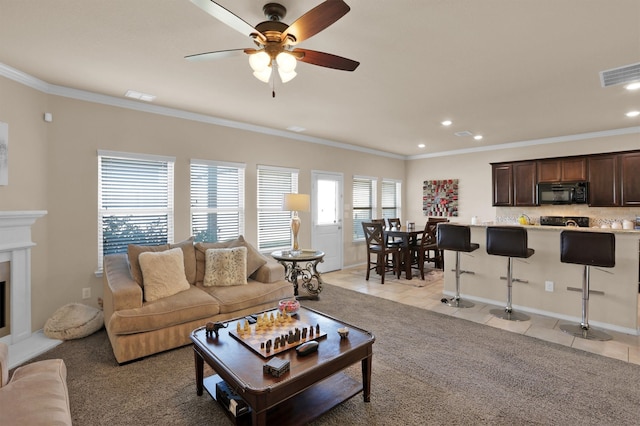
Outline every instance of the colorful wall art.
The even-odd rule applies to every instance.
[[[423,214],[426,216],[458,217],[458,179],[447,179],[445,180],[425,180],[423,183]]]

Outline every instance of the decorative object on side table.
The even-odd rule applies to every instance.
[[[291,221],[291,227],[293,235],[293,242],[291,254],[295,255],[300,253],[298,241],[298,233],[301,222],[297,212],[308,212],[310,209],[310,198],[308,194],[286,193],[288,194],[284,194],[283,203],[283,210],[294,212]]]

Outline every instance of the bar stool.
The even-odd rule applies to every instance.
[[[474,272],[460,269],[460,252],[471,252],[479,248],[479,244],[471,243],[470,238],[470,227],[466,226],[446,223],[439,223],[437,226],[437,246],[438,250],[450,250],[456,252],[456,266],[454,270],[456,275],[456,292],[455,297],[449,298],[443,298],[441,301],[451,307],[465,308],[469,308],[475,305],[471,302],[460,300],[460,277],[462,273],[474,274]]]
[[[591,329],[588,323],[588,317],[589,297],[590,293],[604,295],[604,291],[590,291],[590,267],[593,266],[610,268],[615,266],[615,237],[613,233],[608,233],[577,231],[567,231],[561,231],[561,262],[584,265],[582,289],[567,287],[570,291],[582,291],[582,321],[580,325],[566,324],[560,326],[561,330],[576,337],[592,340],[604,341],[612,339],[610,335],[602,331]]]
[[[510,226],[489,226],[486,232],[487,242],[486,249],[488,254],[508,257],[507,279],[507,306],[503,309],[493,309],[489,312],[499,318],[514,321],[526,321],[530,319],[527,315],[512,311],[512,286],[513,282],[528,283],[528,281],[515,278],[512,275],[514,258],[528,258],[536,252],[532,249],[527,247],[528,244],[527,231],[524,227]]]

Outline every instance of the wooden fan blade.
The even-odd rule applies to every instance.
[[[189,61],[195,62],[199,61],[212,60],[227,58],[237,56],[243,53],[252,53],[250,52],[245,52],[248,50],[256,50],[254,49],[230,49],[232,50],[227,50],[210,52],[202,53],[186,56],[184,57]]]
[[[192,0],[190,1],[204,11],[228,26],[245,35],[246,36],[252,36],[260,38],[262,41],[266,41],[266,37],[245,21],[222,6],[216,3],[212,0]]]
[[[312,50],[296,48],[292,51],[298,59],[300,61],[311,64],[334,69],[349,71],[353,71],[358,67],[360,63],[356,61],[335,55],[327,53]],[[297,55],[298,51],[303,54],[303,56]]]
[[[287,35],[291,35],[295,37],[295,42],[287,44],[295,44],[309,38],[328,27],[350,11],[350,7],[342,0],[326,0],[300,17],[283,32],[281,39],[286,40]]]

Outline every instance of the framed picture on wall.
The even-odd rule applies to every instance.
[[[458,217],[458,179],[446,179],[444,180],[425,180],[423,183],[423,214],[426,216]]]
[[[8,124],[0,122],[0,185],[8,185]]]

